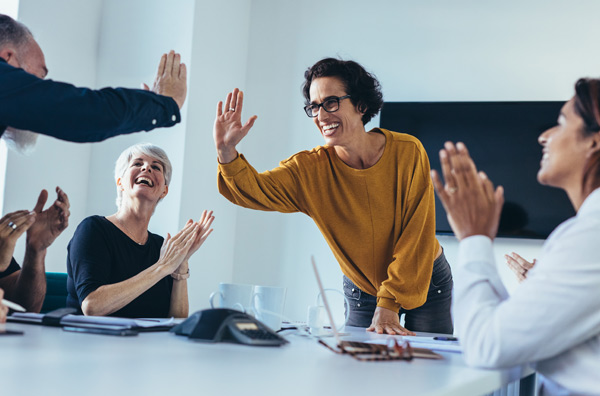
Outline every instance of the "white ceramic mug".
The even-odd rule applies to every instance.
[[[323,295],[319,292],[317,296],[316,305],[308,307],[307,318],[307,324],[310,330],[311,334],[318,336],[323,335],[332,334],[331,330],[325,328],[325,326],[329,325],[330,321],[324,306],[320,304]],[[341,295],[344,299],[345,303],[349,306],[349,302],[344,293],[336,289],[324,289],[324,292],[333,292]],[[338,331],[344,326],[348,319],[348,310],[346,310],[343,321],[339,323],[335,323],[335,326]],[[329,297],[328,301],[330,301]]]
[[[238,310],[247,313],[252,314],[251,309],[253,298],[254,285],[244,284],[224,283],[220,283],[218,291],[211,293],[209,300],[211,308],[226,308]],[[216,296],[219,296],[218,303],[214,301]]]
[[[282,287],[260,286],[254,286],[254,294],[252,298],[252,306],[254,310],[256,318],[275,331],[279,330],[281,326],[284,306],[286,293],[286,288]]]

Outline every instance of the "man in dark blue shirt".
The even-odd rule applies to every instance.
[[[172,51],[162,56],[152,90],[146,86],[144,90],[119,88],[89,89],[44,79],[48,72],[43,52],[27,27],[8,16],[0,14],[0,136],[12,147],[19,149],[34,144],[38,133],[73,142],[96,142],[115,136],[144,130],[149,131],[158,127],[170,127],[181,121],[180,110],[186,98],[186,67],[180,60],[180,55]],[[0,262],[0,288],[4,288],[6,297],[23,303],[28,310],[39,311],[45,292],[45,250],[66,227],[68,218],[68,199],[62,190],[57,189],[57,199],[49,209],[42,211],[48,195],[44,190],[41,194],[35,209],[28,215],[16,216],[16,212],[10,213],[0,219]],[[12,256],[15,242],[26,228],[27,232],[26,256],[22,271]],[[39,248],[35,260],[28,260],[30,244]],[[4,310],[0,301],[0,323],[4,318]]]

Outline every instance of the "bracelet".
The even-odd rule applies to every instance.
[[[186,273],[180,274],[182,273],[177,273],[175,272],[171,274],[171,277],[176,280],[184,280],[189,278],[190,277],[190,273],[188,268],[188,270]]]

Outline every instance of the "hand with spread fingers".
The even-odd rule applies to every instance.
[[[181,55],[172,50],[167,54],[163,54],[160,60],[156,77],[152,90],[153,92],[164,96],[168,96],[173,98],[181,110],[187,94],[187,72],[186,65],[181,62]],[[142,84],[145,90],[150,90],[146,84]]]
[[[37,252],[45,251],[54,241],[67,227],[70,214],[70,204],[67,194],[60,188],[56,187],[57,198],[51,206],[47,209],[43,210],[48,198],[48,191],[42,190],[33,211],[36,215],[35,220],[27,232],[27,247]]]
[[[445,183],[443,185],[439,175],[436,171],[432,171],[432,179],[435,190],[446,211],[449,222],[456,236],[460,240],[473,235],[485,235],[492,239],[496,236],[500,215],[504,201],[503,188],[499,185],[495,190],[492,183],[482,171],[478,172],[474,163],[469,154],[465,145],[459,142],[455,145],[450,142],[446,142],[439,155]]]
[[[417,334],[401,326],[398,313],[383,307],[377,307],[374,313],[371,326],[365,330],[375,332],[379,334],[402,335],[409,335],[413,336]]]
[[[249,118],[246,124],[242,125],[241,118],[243,103],[243,92],[236,88],[228,94],[225,103],[225,109],[223,109],[223,102],[219,100],[213,133],[219,161],[221,163],[228,163],[234,160],[238,154],[236,148],[237,144],[246,136],[257,118],[256,114]]]
[[[6,214],[0,220],[0,272],[5,271],[10,264],[18,238],[32,226],[36,219],[36,214],[34,211],[21,210]]]
[[[515,274],[520,282],[526,279],[528,271],[533,268],[536,262],[534,258],[533,262],[529,262],[513,251],[510,255],[506,255],[504,256],[509,267]]]

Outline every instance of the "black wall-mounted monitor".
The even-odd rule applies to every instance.
[[[432,169],[441,170],[438,153],[445,141],[464,142],[479,169],[484,171],[496,185],[502,185],[505,190],[505,204],[502,213],[498,236],[509,237],[545,239],[561,222],[576,214],[564,190],[539,185],[536,178],[542,155],[542,149],[537,140],[541,133],[556,124],[559,112],[564,102],[542,102],[386,102],[381,112],[380,123],[382,128],[413,135],[421,141],[427,151]],[[452,234],[444,209],[436,196],[436,232],[440,234]]]

